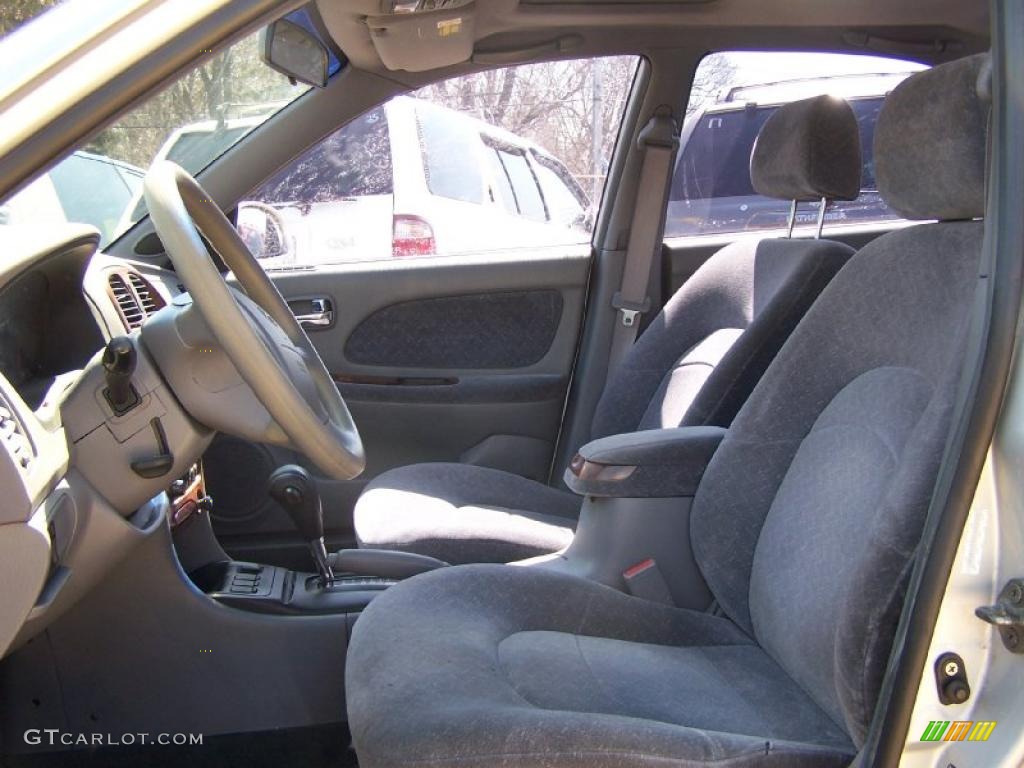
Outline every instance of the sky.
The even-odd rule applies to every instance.
[[[827,53],[792,53],[774,52],[743,52],[725,53],[705,59],[708,64],[724,58],[733,68],[726,81],[716,81],[713,90],[697,92],[692,107],[699,108],[723,101],[765,102],[788,101],[826,93],[845,98],[872,95],[885,95],[906,75],[927,67],[916,62],[875,56]],[[753,87],[787,82],[785,86],[762,88]],[[834,78],[823,83],[822,78]],[[741,92],[729,94],[741,87]]]
[[[736,67],[735,85],[755,84],[800,78],[862,73],[885,73],[918,71],[926,67],[920,63],[882,57],[840,54],[759,52],[726,53],[727,60]]]

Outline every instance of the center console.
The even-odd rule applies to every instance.
[[[707,608],[712,598],[690,548],[689,522],[693,499],[705,470],[727,430],[716,427],[687,427],[641,431],[602,438],[583,445],[563,477],[568,487],[584,498],[574,540],[565,551],[525,562],[530,565],[554,569],[599,582],[642,598],[673,605],[701,610]]]
[[[566,485],[584,498],[573,543],[562,552],[525,561],[516,565],[549,568],[599,582],[642,598],[682,607],[705,610],[712,598],[690,548],[689,526],[691,505],[705,470],[727,431],[717,427],[687,427],[644,431],[598,439],[582,447],[565,474]],[[177,538],[186,536],[182,529],[199,530],[198,540],[179,548],[179,556],[194,585],[216,602],[247,612],[278,615],[346,615],[349,626],[375,597],[402,579],[449,565],[437,559],[407,552],[357,549],[326,553],[321,501],[314,480],[303,467],[287,464],[270,475],[267,493],[287,512],[309,549],[317,572],[312,574],[263,564],[231,561],[216,542],[207,515],[188,514],[186,525],[179,525]],[[209,500],[193,498],[201,489],[201,479],[183,482],[193,493],[183,495],[182,508],[197,509]],[[202,552],[207,552],[189,563],[187,553]]]
[[[436,559],[405,552],[357,549],[328,554],[325,548],[322,503],[314,480],[304,468],[293,464],[281,467],[270,476],[267,493],[286,511],[309,548],[317,573],[311,573],[257,563],[233,561],[224,553],[213,534],[208,515],[213,502],[205,493],[201,466],[197,465],[172,485],[172,507],[171,522],[179,558],[192,583],[208,597],[223,605],[243,611],[275,615],[347,615],[349,623],[380,593],[404,578],[448,565]]]
[[[209,597],[233,608],[255,612],[281,615],[358,614],[381,592],[397,581],[373,576],[337,575],[326,588],[318,576],[267,565],[229,561],[208,564],[190,574],[193,582]]]

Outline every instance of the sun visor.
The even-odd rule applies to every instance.
[[[457,4],[457,0],[438,10],[419,10],[425,3],[417,3],[414,10],[367,17],[366,22],[374,45],[382,63],[390,70],[416,72],[446,67],[469,60],[474,52],[476,3]]]

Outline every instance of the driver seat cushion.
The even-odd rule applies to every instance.
[[[355,508],[355,528],[359,547],[399,550],[427,555],[452,563],[477,562],[511,562],[561,550],[571,543],[582,499],[577,496],[507,472],[472,465],[448,463],[426,463],[403,467],[383,473],[367,485]]]

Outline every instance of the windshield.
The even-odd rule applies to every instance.
[[[259,33],[247,37],[186,73],[93,138],[23,190],[0,205],[0,224],[43,224],[62,221],[90,224],[101,231],[101,247],[111,242],[147,213],[141,190],[141,179],[153,161],[169,159],[183,166],[190,174],[197,174],[263,122],[308,90],[308,86],[291,84],[287,78],[265,65],[259,55]]]

